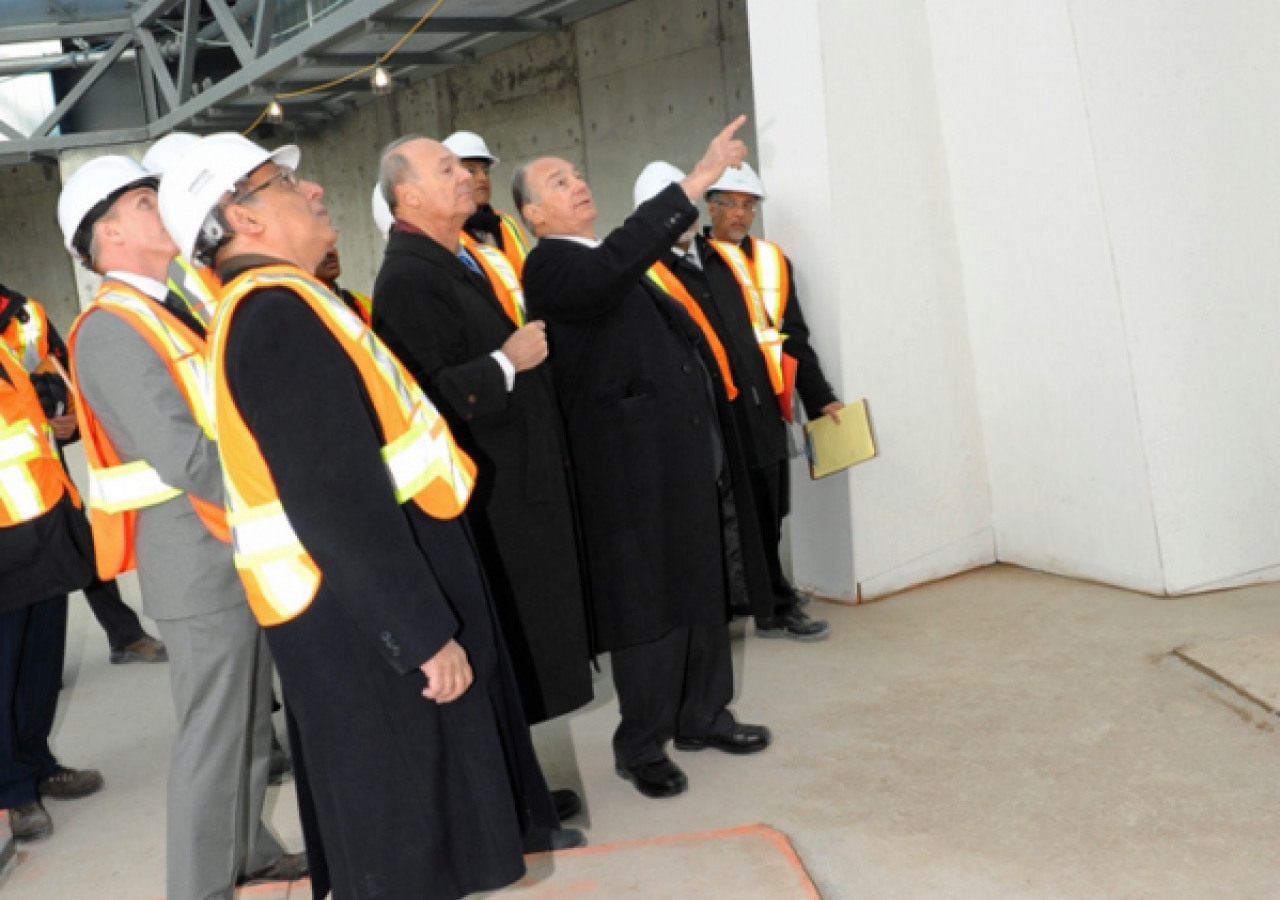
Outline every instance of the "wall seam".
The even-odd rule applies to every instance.
[[[929,44],[929,57],[934,88],[934,108],[937,118],[938,133],[942,148],[942,164],[945,180],[951,234],[959,276],[960,299],[962,306],[969,361],[969,369],[978,421],[978,434],[981,447],[982,466],[988,500],[988,528],[992,535],[994,562],[1004,561],[1001,549],[1001,531],[998,525],[990,461],[988,454],[987,425],[983,395],[979,387],[976,357],[973,338],[974,326],[970,313],[969,290],[964,256],[960,243],[960,229],[956,217],[956,206],[950,162],[951,156],[942,114],[942,95],[939,85],[939,74],[934,53],[933,17],[928,13],[933,3],[928,0],[924,3],[926,33]]]
[[[1088,93],[1084,76],[1072,0],[1062,0],[1071,34],[1072,48],[1076,64],[1081,104],[1085,120],[1089,150],[1104,232],[1124,347],[1125,360],[1131,388],[1140,445],[1142,464],[1146,480],[1152,528],[1156,546],[1160,591],[1167,596],[1169,591],[1159,519],[1156,513],[1156,502],[1141,405],[1131,347],[1130,328],[1126,315],[1113,238],[1099,165]]]

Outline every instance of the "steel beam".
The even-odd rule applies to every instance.
[[[0,133],[9,139],[17,141],[21,140],[25,140],[27,136],[21,133],[2,119],[0,119]],[[0,147],[3,147],[3,143],[0,143]]]
[[[146,60],[169,110],[175,109],[179,105],[178,92],[163,56],[151,31],[145,28],[139,28],[135,33],[142,51],[143,56]]]
[[[244,32],[239,22],[226,6],[224,0],[205,0],[212,11],[224,35],[230,44],[233,51],[242,66],[251,64],[256,58],[253,49],[245,38]]]
[[[127,28],[135,29],[148,26],[158,18],[166,14],[170,10],[181,3],[186,3],[189,7],[194,4],[198,9],[200,0],[146,0],[131,16],[131,24]]]
[[[253,45],[254,59],[260,58],[270,49],[275,25],[276,0],[258,0],[258,6],[255,23]]]
[[[423,52],[400,51],[395,54],[384,63],[390,67],[416,65],[455,65],[473,62],[476,58],[475,53],[439,50]],[[312,67],[354,69],[377,62],[380,53],[335,53],[329,54],[307,55],[299,59],[299,69]]]
[[[43,122],[32,133],[33,138],[45,137],[65,116],[70,110],[99,79],[132,41],[133,33],[126,33],[119,36],[108,51],[99,60],[78,82]]]
[[[152,68],[148,57],[144,54],[138,54],[137,59],[137,72],[141,85],[144,107],[145,121],[149,123],[159,117],[159,113],[155,79],[152,73]]]
[[[133,24],[129,18],[114,18],[91,21],[64,23],[56,23],[50,22],[0,27],[0,44],[54,40],[66,40],[107,35],[116,35],[132,30]]]
[[[184,19],[177,85],[178,100],[180,104],[186,103],[191,97],[191,88],[196,56],[199,24],[200,0],[186,0],[187,5],[184,12]]]
[[[542,33],[562,30],[563,24],[559,19],[531,17],[488,18],[480,17],[442,17],[427,19],[414,34],[460,34],[513,32],[522,33]],[[365,26],[367,34],[403,35],[419,21],[412,18],[370,19]]]

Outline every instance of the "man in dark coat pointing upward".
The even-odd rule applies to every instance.
[[[512,181],[516,205],[541,241],[525,261],[524,286],[530,317],[547,321],[551,356],[574,461],[600,646],[610,652],[622,719],[613,741],[617,771],[648,797],[674,796],[687,788],[685,776],[666,755],[665,743],[673,738],[678,749],[714,748],[738,754],[763,750],[771,740],[766,728],[737,724],[726,706],[732,698],[733,680],[727,624],[730,578],[741,564],[740,532],[734,525],[734,492],[749,489],[732,477],[737,434],[720,431],[715,387],[701,354],[702,334],[684,308],[646,280],[646,272],[698,216],[693,203],[727,168],[743,161],[746,147],[732,136],[745,116],[719,134],[691,175],[643,205],[602,243],[593,238],[596,212],[589,188],[568,161],[539,158],[518,168]]]

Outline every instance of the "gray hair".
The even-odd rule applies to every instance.
[[[534,231],[525,214],[525,208],[528,204],[538,202],[538,198],[533,194],[528,181],[528,172],[533,162],[538,160],[528,160],[517,165],[512,177],[512,192],[513,202],[517,212],[527,229]]]
[[[380,155],[379,172],[379,189],[390,210],[394,213],[397,205],[395,191],[398,186],[415,179],[410,162],[400,150],[407,144],[419,140],[426,140],[424,136],[417,134],[409,134],[396,139],[386,146]]]

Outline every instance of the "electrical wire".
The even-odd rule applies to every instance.
[[[341,77],[325,83],[294,91],[276,94],[271,102],[322,92],[330,89],[360,76],[371,72],[392,57],[422,26],[443,4],[444,0],[437,0],[394,45],[378,57],[375,62],[355,70]],[[265,119],[271,106],[270,101],[255,120],[242,134],[247,136]]]

